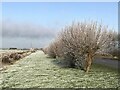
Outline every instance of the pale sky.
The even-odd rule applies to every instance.
[[[77,3],[71,2],[55,2],[44,2],[46,3],[40,2],[5,2],[3,3],[2,4],[2,46],[5,48],[13,47],[22,48],[30,48],[32,43],[33,48],[34,47],[38,47],[37,48],[43,47],[49,44],[55,37],[60,30],[66,25],[68,25],[72,23],[72,21],[77,21],[92,20],[96,21],[101,22],[105,25],[108,25],[109,28],[114,28],[117,32],[118,30],[118,3],[116,2],[102,2],[104,3],[96,2],[75,2]]]

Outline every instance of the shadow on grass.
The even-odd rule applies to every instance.
[[[71,67],[69,62],[67,62],[69,61],[62,58],[57,58],[51,61],[54,65],[60,66],[58,67],[62,68],[67,68],[65,69],[69,68],[74,69],[78,69],[84,71],[83,69],[76,67]]]
[[[70,68],[70,67],[67,62],[63,59],[59,60],[57,59],[56,59],[52,60],[52,62],[53,64],[58,66],[62,68]]]
[[[120,74],[120,71],[117,69],[104,65],[102,65],[98,63],[92,63],[91,68],[89,72],[89,73],[102,72],[106,73],[107,72],[119,72]],[[68,61],[63,59],[64,58],[54,58],[47,56],[45,57],[53,60],[50,61],[55,65],[60,67],[61,68],[67,68],[78,69],[84,71],[83,69],[75,67],[70,67],[70,65]]]
[[[93,63],[92,64],[91,68],[89,72],[115,72],[120,73],[120,71],[118,69],[114,68],[104,65]],[[52,60],[52,62],[53,64],[58,66],[62,68],[73,68],[71,67],[70,67],[69,62],[68,64],[67,60],[61,59],[56,59]],[[78,69],[84,71],[83,69],[78,68],[74,67],[73,69]]]
[[[46,58],[51,59],[53,60],[51,61],[53,64],[58,66],[62,68],[70,68],[69,63],[68,65],[68,61],[67,63],[66,60],[58,58],[54,58],[47,55]]]
[[[50,56],[47,55],[46,58],[53,59],[57,59]]]

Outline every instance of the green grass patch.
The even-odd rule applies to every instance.
[[[13,65],[9,66],[7,70],[0,72],[3,74],[1,74],[3,78],[2,77],[2,82],[0,82],[0,87],[8,88],[34,88],[32,87],[39,88],[114,88],[119,87],[118,81],[119,79],[117,70],[105,66],[99,65],[95,65],[97,64],[92,65],[91,71],[87,74],[83,71],[78,69],[72,68],[66,68],[56,64],[54,63],[61,63],[60,60],[56,60],[51,58],[49,58],[41,51],[37,51],[37,52],[30,55],[18,61]]]

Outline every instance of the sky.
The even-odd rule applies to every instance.
[[[101,2],[103,3],[97,2],[72,2],[27,2],[3,2],[2,5],[2,47],[5,48],[15,47],[20,48],[27,48],[34,47],[39,48],[47,46],[57,35],[61,30],[63,28],[67,25],[69,25],[74,21],[87,21],[91,20],[101,22],[105,25],[108,25],[109,28],[114,28],[117,32],[118,30],[118,3],[116,2]]]

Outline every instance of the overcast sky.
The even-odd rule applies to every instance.
[[[68,25],[74,21],[94,20],[100,22],[102,21],[103,24],[109,26],[109,28],[114,28],[117,32],[118,28],[118,4],[117,2],[105,3],[106,2],[100,3],[92,3],[94,2],[87,3],[83,3],[79,2],[75,3],[64,3],[66,2],[60,3],[55,3],[31,2],[15,2],[17,3],[9,2],[6,2],[2,3],[2,47],[4,48],[15,47],[20,48],[24,48],[37,47],[37,48],[46,46],[47,45],[52,41],[60,30],[66,25]]]

